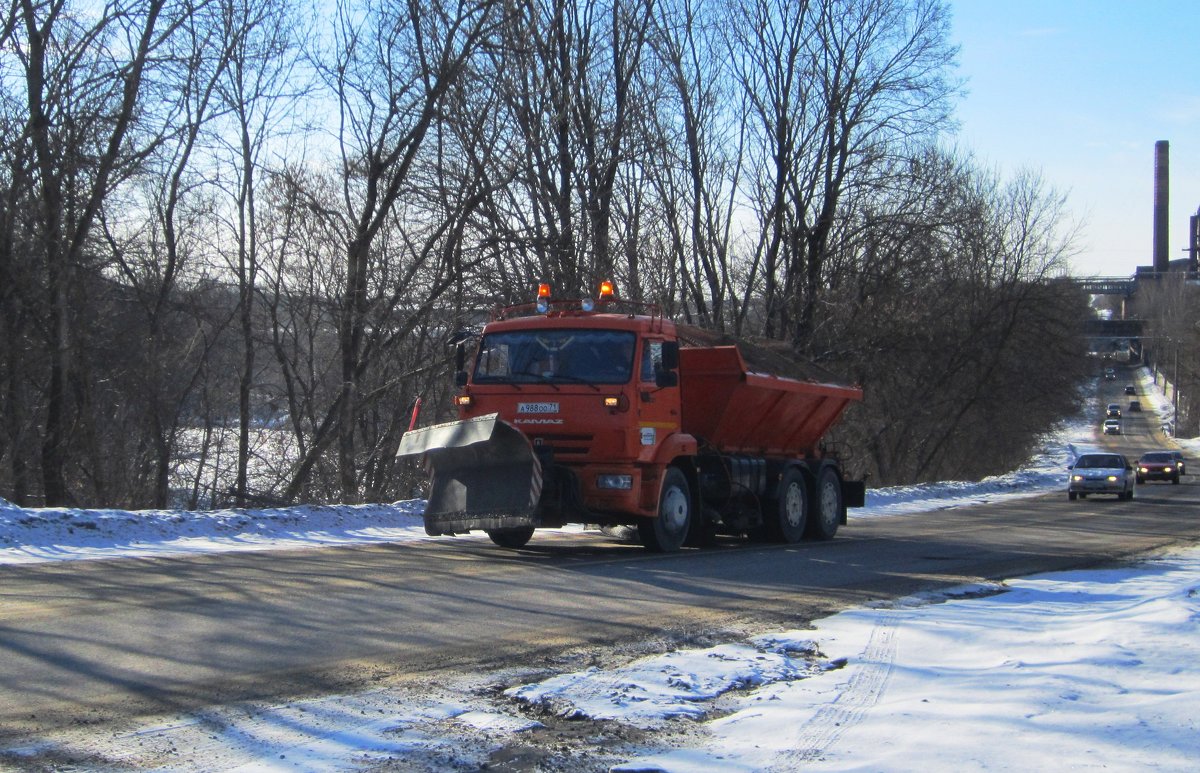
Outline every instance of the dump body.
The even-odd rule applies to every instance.
[[[861,400],[862,394],[858,388],[808,382],[750,371],[736,346],[681,348],[679,355],[683,431],[700,438],[722,453],[764,456],[802,457],[817,455],[820,441],[852,402]]]

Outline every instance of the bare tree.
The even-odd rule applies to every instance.
[[[517,183],[491,204],[503,247],[496,256],[519,264],[512,274],[540,277],[569,293],[579,292],[618,271],[617,258],[626,254],[612,245],[613,222],[621,205],[618,184],[624,170],[647,162],[646,127],[652,108],[644,81],[655,5],[651,0],[589,0],[585,2],[523,0],[505,28],[503,46],[489,53],[502,58],[503,66],[495,68],[515,139],[512,147],[517,155]]]
[[[911,143],[946,125],[954,86],[947,76],[956,51],[947,41],[949,17],[942,0],[748,0],[729,27],[736,75],[751,105],[753,140],[750,144],[754,167],[761,170],[753,192],[761,227],[754,274],[763,279],[766,335],[785,338],[802,349],[812,329],[840,202],[851,186],[869,177],[873,168],[890,155],[901,155]]]
[[[231,222],[225,224],[232,236],[233,255],[226,257],[236,278],[242,353],[238,390],[238,445],[234,493],[238,505],[245,504],[247,498],[253,413],[253,389],[257,379],[255,302],[261,261],[259,239],[257,192],[267,146],[273,143],[281,148],[290,127],[286,124],[305,88],[298,70],[300,54],[296,30],[297,20],[287,2],[246,2],[242,0],[220,0],[221,16],[229,43],[228,66],[218,84],[221,102],[228,114],[227,133],[231,184],[227,192],[232,202]]]
[[[721,43],[721,27],[725,14],[722,5],[698,0],[659,4],[653,41],[657,63],[661,64],[666,95],[654,113],[656,135],[665,139],[660,154],[647,164],[647,173],[654,181],[665,227],[669,233],[670,264],[677,272],[687,301],[683,310],[703,326],[721,330],[728,324],[739,327],[738,292],[734,274],[735,218],[738,208],[734,194],[740,183],[744,156],[742,122],[730,118],[744,113],[737,101],[746,97],[731,90],[727,50]],[[725,312],[727,304],[734,306],[730,313]]]
[[[855,249],[862,274],[858,280],[842,284],[834,313],[849,316],[819,338],[838,339],[840,350],[831,357],[864,384],[866,399],[843,431],[862,456],[863,467],[883,483],[914,482],[956,476],[986,475],[1024,461],[1040,433],[1078,406],[1077,387],[1087,371],[1081,327],[1087,312],[1086,298],[1072,283],[1056,281],[1071,250],[1072,228],[1063,215],[1063,199],[1034,175],[1024,172],[1006,185],[964,163],[930,154],[910,170],[911,183],[872,199],[871,219]],[[918,201],[910,197],[914,189],[924,190]]]
[[[323,71],[339,105],[339,145],[344,175],[338,211],[315,200],[312,204],[334,222],[345,240],[337,323],[341,384],[287,493],[289,499],[297,493],[322,450],[336,439],[341,492],[347,502],[359,499],[355,428],[364,397],[362,383],[380,343],[397,331],[370,326],[381,310],[393,309],[431,260],[454,260],[459,246],[442,240],[478,203],[478,192],[466,191],[451,210],[440,212],[440,222],[428,223],[423,245],[415,250],[388,240],[389,233],[402,234],[403,219],[398,208],[407,193],[426,140],[441,113],[447,96],[468,72],[470,60],[498,29],[502,6],[494,0],[450,0],[432,3],[411,0],[402,4],[368,4],[361,16],[344,6],[340,8],[334,42],[336,59]],[[394,286],[385,290],[381,304],[372,308],[381,288],[373,285],[373,269],[397,247],[408,264]],[[428,308],[453,282],[458,270],[444,263],[426,289],[422,307]]]
[[[98,8],[94,14],[73,13],[67,0],[21,0],[14,11],[19,20],[11,41],[21,64],[28,115],[22,140],[28,143],[37,177],[37,232],[39,254],[45,273],[45,328],[49,361],[46,394],[46,415],[40,455],[46,503],[61,504],[72,499],[67,478],[70,429],[80,407],[78,395],[87,388],[73,368],[74,334],[79,317],[74,306],[81,290],[93,228],[108,196],[137,170],[172,128],[173,100],[151,100],[146,97],[163,61],[169,69],[172,58],[162,55],[181,22],[192,12],[189,5],[174,5],[165,0],[130,0]]]

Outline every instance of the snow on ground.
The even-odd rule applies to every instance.
[[[513,686],[497,696],[468,691],[419,696],[384,689],[273,705],[220,707],[89,741],[89,752],[132,763],[172,754],[169,770],[348,770],[384,760],[418,756],[432,767],[477,767],[506,740],[540,725],[521,710],[530,706],[564,717],[605,720],[652,731],[684,718],[700,726],[684,746],[663,751],[645,743],[612,769],[621,771],[914,770],[1149,769],[1191,771],[1200,757],[1200,546],[1115,569],[1042,575],[924,595],[852,610],[816,622],[813,630],[786,631],[702,649],[667,652],[611,669],[589,669]],[[341,545],[425,539],[418,500],[384,505],[209,512],[22,509],[0,500],[0,564]],[[893,517],[1063,489],[1067,464],[1095,433],[1083,420],[1047,438],[1044,452],[1018,472],[985,480],[874,490],[852,518]],[[11,761],[80,743],[76,737],[36,739],[0,752]],[[1143,370],[1138,374],[1143,404],[1168,424],[1171,409]],[[1200,444],[1181,441],[1187,455],[1195,458]]]

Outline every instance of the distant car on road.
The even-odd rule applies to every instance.
[[[1104,376],[1105,380],[1116,380],[1116,371],[1112,368],[1106,368],[1104,372]]]
[[[1133,499],[1136,477],[1136,473],[1133,466],[1123,454],[1105,452],[1103,453],[1086,453],[1079,456],[1070,468],[1071,472],[1068,487],[1068,499],[1073,501],[1077,498],[1084,498],[1089,494],[1113,494],[1123,500]]]
[[[1120,418],[1121,414],[1121,409],[1118,403],[1110,403],[1107,407],[1107,416],[1110,418]]]
[[[1124,387],[1124,393],[1127,395],[1133,395],[1137,393],[1133,384],[1129,384]]]
[[[1126,409],[1130,412],[1142,412],[1142,407],[1140,401],[1134,400],[1129,402],[1128,409]]]
[[[1180,483],[1180,472],[1175,459],[1171,452],[1162,451],[1144,453],[1139,459],[1136,466],[1136,483],[1141,484],[1148,480],[1168,480],[1175,484]]]
[[[1103,429],[1103,433],[1107,435],[1118,435],[1122,434],[1121,423],[1119,419],[1109,419],[1104,422]]]

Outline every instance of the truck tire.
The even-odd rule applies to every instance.
[[[689,533],[692,519],[692,505],[687,478],[681,470],[676,467],[669,467],[666,472],[659,500],[658,516],[651,519],[644,519],[638,526],[639,535],[643,545],[648,551],[665,553],[675,552],[680,549]]]
[[[530,540],[534,532],[534,527],[522,527],[524,528],[497,530],[488,530],[487,533],[492,542],[501,547],[513,549],[518,549],[524,547]]]
[[[824,541],[833,539],[837,532],[843,510],[842,490],[840,477],[832,467],[825,467],[819,475],[815,497],[813,518],[809,519],[808,531],[807,535],[810,539]]]
[[[804,537],[807,526],[809,505],[807,486],[804,474],[795,467],[786,469],[780,481],[777,498],[769,508],[772,512],[764,514],[765,518],[766,535],[771,541],[791,544],[799,541]]]

